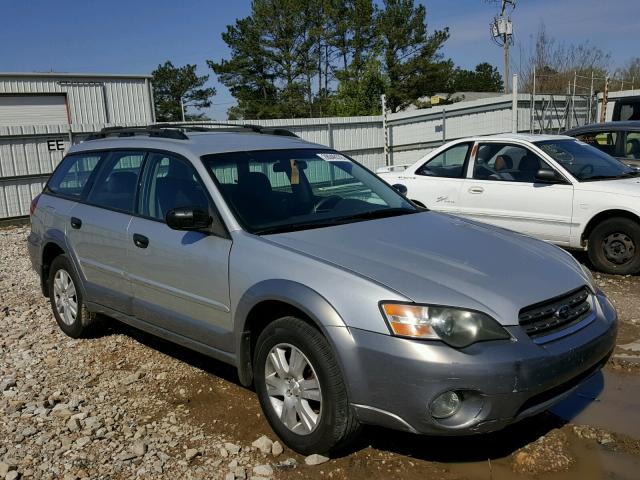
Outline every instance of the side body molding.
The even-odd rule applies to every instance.
[[[303,284],[288,280],[280,279],[263,280],[250,288],[241,297],[235,310],[234,321],[234,337],[236,342],[237,362],[238,372],[241,383],[246,386],[250,385],[253,380],[251,350],[251,333],[246,324],[252,309],[261,303],[267,301],[276,301],[288,304],[303,312],[322,332],[333,347],[334,343],[332,337],[338,330],[345,334],[349,333],[343,320],[330,303],[319,293]]]

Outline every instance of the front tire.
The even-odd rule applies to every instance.
[[[588,251],[590,261],[599,270],[606,273],[626,275],[640,272],[640,224],[630,219],[618,217],[608,219],[597,225],[589,236]]]
[[[98,324],[97,314],[87,310],[84,302],[79,280],[67,256],[62,254],[54,259],[49,270],[49,276],[48,280],[50,301],[56,322],[65,334],[73,338],[87,337],[94,333]]]
[[[273,322],[266,327],[257,340],[253,362],[256,392],[268,422],[285,444],[301,454],[326,453],[345,446],[359,431],[359,423],[350,406],[341,372],[326,338],[314,327],[296,317],[284,317]]]

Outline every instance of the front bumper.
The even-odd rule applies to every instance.
[[[545,410],[563,398],[601,367],[607,360],[615,345],[617,326],[616,312],[603,294],[594,297],[594,320],[583,328],[564,337],[539,345],[534,343],[519,326],[507,327],[515,340],[478,343],[459,351],[439,342],[416,341],[355,329],[334,339],[349,388],[350,400],[361,422],[424,434],[447,435],[464,435],[498,430],[513,422]],[[461,391],[465,400],[459,414],[444,420],[436,420],[429,414],[429,406],[434,398],[449,390]]]

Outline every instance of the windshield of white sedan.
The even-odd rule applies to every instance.
[[[364,168],[343,155],[333,151],[300,149],[296,150],[255,151],[205,155],[203,161],[226,201],[242,225],[251,233],[266,234],[320,227],[418,212],[416,208],[388,185]]]
[[[638,171],[626,165],[598,149],[580,141],[568,140],[553,140],[534,142],[538,147],[559,163],[579,181],[590,181],[626,178],[638,175]]]

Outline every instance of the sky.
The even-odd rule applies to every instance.
[[[63,72],[148,74],[167,59],[177,65],[198,64],[200,74],[210,74],[210,82],[218,91],[208,115],[218,119],[226,118],[226,110],[234,103],[231,95],[216,79],[206,65],[207,58],[218,61],[229,53],[221,37],[227,26],[250,13],[250,0],[0,0],[2,23],[0,30],[0,72],[58,71]],[[587,41],[612,55],[612,67],[622,66],[631,57],[640,55],[637,45],[640,34],[640,22],[638,18],[638,0],[518,0],[512,15],[516,45],[511,63],[516,70],[519,63],[518,44],[526,51],[543,21],[548,34],[561,43],[581,43]],[[463,68],[472,68],[478,63],[487,61],[502,69],[502,50],[492,42],[489,36],[489,23],[498,10],[498,3],[488,0],[419,0],[427,8],[427,23],[430,30],[449,27],[451,36],[443,48],[444,55]]]

